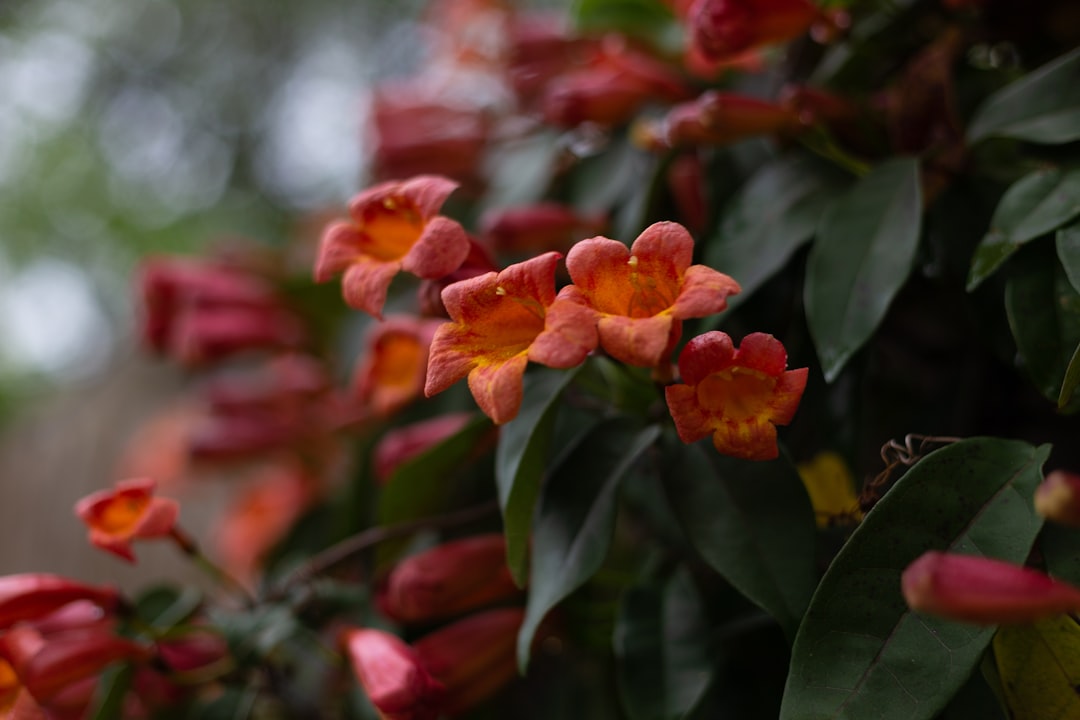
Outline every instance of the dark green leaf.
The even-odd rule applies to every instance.
[[[795,250],[811,238],[826,206],[845,185],[847,176],[811,156],[793,154],[778,159],[763,167],[749,179],[725,208],[718,234],[706,247],[703,259],[706,264],[735,278],[741,284],[742,292],[729,298],[729,307],[735,307],[750,296],[760,285],[784,266]]]
[[[577,374],[577,370],[561,371],[544,368],[531,371],[525,377],[521,410],[516,418],[504,424],[500,431],[495,460],[495,470],[499,502],[502,510],[507,547],[507,560],[512,575],[519,586],[523,586],[527,577],[528,549],[534,508],[542,477],[546,469],[555,418],[555,404],[561,393]]]
[[[1032,509],[1032,497],[1051,447],[989,438],[975,438],[952,444],[927,456],[902,477],[868,515],[832,563],[816,592],[796,639],[781,715],[782,720],[803,720],[807,718],[905,720],[933,719],[966,680],[992,637],[994,628],[966,625],[915,614],[908,609],[900,593],[900,574],[919,554],[932,549],[998,558],[1020,564],[1026,559],[1042,522]]]
[[[170,586],[155,586],[145,591],[138,596],[136,603],[136,609],[140,618],[145,622],[161,630],[166,630],[190,618],[201,606],[204,597],[198,589],[191,587],[177,588]]]
[[[808,322],[827,381],[834,380],[853,353],[867,341],[883,318],[892,299],[905,281],[912,266],[921,230],[922,207],[918,161],[901,157],[883,164],[864,177],[827,210],[821,220],[816,241],[809,256],[806,276],[805,303]]]
[[[1059,229],[1056,235],[1056,246],[1058,257],[1070,282],[1076,290],[1080,293],[1080,223],[1075,223],[1069,226]]]
[[[683,32],[681,26],[668,6],[660,0],[575,0],[571,10],[571,15],[574,25],[578,30],[588,32],[600,32],[617,31],[647,40],[657,47],[672,51],[678,51]]]
[[[967,289],[971,291],[996,270],[1022,245],[1037,237],[1052,231],[1080,213],[1080,170],[1066,171],[1055,169],[1034,171],[1009,187],[995,209],[989,230],[976,249],[967,281]]]
[[[664,583],[630,588],[622,598],[614,635],[614,649],[618,664],[619,690],[626,713],[633,720],[660,720],[683,717],[695,707],[709,684],[712,671],[712,658],[709,649],[709,629],[699,594],[689,573],[682,568]]]
[[[1056,402],[1065,394],[1067,374],[1075,349],[1080,342],[1080,296],[1068,281],[1059,264],[1050,252],[1029,252],[1020,258],[1006,286],[1005,302],[1008,319],[1023,364],[1033,383],[1047,398]],[[1036,247],[1032,251],[1042,251],[1044,247]]]
[[[983,103],[972,119],[968,132],[969,143],[989,137],[1008,137],[1037,143],[1052,144],[1065,143],[1080,139],[1080,48],[1045,65],[996,92]]]
[[[134,670],[132,664],[126,663],[108,668],[103,674],[95,691],[93,703],[94,711],[88,716],[94,720],[118,720],[123,718],[124,700],[131,686]]]
[[[1080,343],[1074,350],[1066,368],[1065,373],[1057,399],[1057,404],[1059,409],[1063,409],[1068,406],[1071,401],[1077,386],[1080,382]]]
[[[803,485],[794,467],[784,458],[769,462],[752,462],[719,456],[707,442],[683,448],[678,459],[669,463],[665,483],[670,501],[689,539],[706,561],[741,593],[771,614],[792,638],[812,595],[818,579],[814,553],[815,528],[814,513]]]
[[[1076,585],[1080,585],[1080,530],[1074,528],[1053,523],[1047,523],[1040,537],[1040,545],[1048,573],[1057,578]]]
[[[617,490],[620,479],[632,467],[639,456],[653,444],[660,432],[656,425],[642,430],[629,420],[616,418],[600,424],[561,465],[551,476],[542,491],[537,521],[534,529],[528,601],[525,618],[518,637],[518,664],[522,671],[527,667],[534,635],[540,623],[553,607],[595,573],[606,555],[614,527]]]

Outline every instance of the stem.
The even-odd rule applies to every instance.
[[[864,176],[870,172],[871,165],[851,155],[836,145],[828,134],[818,127],[808,132],[802,133],[799,137],[800,143],[809,150],[859,177]]]
[[[270,599],[278,599],[286,594],[290,588],[297,584],[306,582],[361,552],[384,541],[406,536],[425,529],[436,530],[463,525],[491,514],[500,508],[495,500],[447,514],[404,522],[393,525],[373,527],[345,539],[316,554],[286,577],[277,592],[273,593]]]
[[[215,581],[222,588],[240,597],[246,606],[252,607],[256,604],[255,600],[242,583],[202,553],[193,537],[187,533],[178,526],[174,526],[170,534],[180,550],[192,560],[198,567]]]

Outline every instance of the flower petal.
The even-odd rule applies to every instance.
[[[359,256],[353,261],[345,272],[342,281],[343,296],[347,304],[352,308],[364,311],[377,318],[382,319],[382,311],[391,282],[402,266],[398,261],[383,262],[367,256]]]
[[[476,364],[479,350],[475,345],[475,335],[470,329],[452,322],[444,324],[437,329],[430,348],[424,391],[426,397],[430,397],[445,390],[466,376]]]
[[[725,333],[718,331],[710,331],[693,338],[686,344],[679,357],[678,365],[683,381],[689,385],[697,385],[710,374],[728,367],[733,363],[735,351],[731,338]]]
[[[738,283],[729,276],[703,265],[694,265],[687,268],[683,278],[683,285],[673,306],[673,316],[684,319],[705,317],[726,310],[728,296],[739,293],[741,289]]]
[[[635,318],[611,315],[601,317],[597,325],[600,344],[611,356],[627,364],[639,367],[655,367],[664,360],[665,352],[673,345],[671,336],[676,329],[681,333],[681,323],[668,314],[642,318]]]
[[[506,361],[496,364],[484,364],[476,367],[468,374],[468,386],[479,408],[497,424],[502,424],[514,418],[519,412],[523,394],[523,377],[527,362],[527,354],[523,353]]]
[[[689,444],[704,438],[715,432],[709,423],[709,418],[698,404],[695,389],[688,385],[680,384],[666,386],[665,391],[665,396],[668,407],[675,424],[677,433],[683,442]]]
[[[736,363],[741,366],[757,370],[771,376],[777,377],[784,372],[787,362],[787,355],[786,350],[780,341],[771,335],[759,332],[746,335],[741,342],[737,355]]]
[[[345,270],[363,254],[362,248],[365,241],[364,235],[354,223],[337,221],[328,225],[322,235],[315,264],[314,278],[317,283],[325,282]]]
[[[758,461],[775,459],[779,454],[775,425],[760,417],[753,417],[742,421],[725,420],[715,427],[713,442],[716,449],[722,454],[749,460]]]
[[[460,224],[446,217],[438,216],[427,222],[420,237],[402,260],[402,268],[419,277],[427,279],[439,279],[457,270],[468,256],[470,247],[468,237]]]
[[[778,425],[788,425],[792,420],[801,400],[808,377],[808,368],[801,368],[784,372],[777,382],[770,404],[772,422]]]
[[[682,275],[691,266],[693,251],[693,239],[684,226],[674,222],[659,222],[651,225],[643,231],[631,246],[630,253],[638,258],[642,264],[638,272],[649,273],[643,266],[647,264],[651,271],[663,269],[663,277],[668,282],[678,283]]]
[[[574,367],[582,363],[590,352],[596,348],[598,343],[598,333],[596,325],[596,315],[592,310],[567,300],[557,299],[547,310],[544,329],[535,339],[529,350],[528,359],[553,368],[567,368]]]

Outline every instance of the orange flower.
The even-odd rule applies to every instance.
[[[441,323],[436,320],[427,320],[406,316],[392,317],[375,326],[369,334],[366,343],[368,349],[363,364],[358,367],[353,380],[356,395],[362,404],[382,419],[388,417],[422,394],[427,364],[428,350],[435,330]]]
[[[514,418],[519,410],[522,397],[522,378],[529,359],[554,368],[568,368],[580,364],[595,347],[597,340],[595,324],[590,313],[579,305],[555,299],[554,279],[559,253],[549,252],[527,261],[510,266],[498,273],[492,272],[450,285],[442,293],[443,302],[452,320],[438,328],[431,347],[425,393],[429,397],[444,390],[465,376],[477,404],[494,422],[501,424]]]
[[[390,572],[384,591],[380,596],[380,606],[387,615],[400,622],[413,623],[445,618],[516,596],[520,593],[510,574],[506,561],[506,549],[504,537],[500,532],[448,542],[404,559]]]
[[[1063,613],[1080,611],[1080,588],[1055,580],[1040,572],[996,559],[929,551],[910,564],[903,572],[901,581],[904,598],[913,610],[953,620],[983,625],[1002,623],[1026,623]]]
[[[438,716],[443,688],[424,667],[415,651],[396,636],[374,628],[349,628],[342,633],[341,641],[356,677],[382,720],[434,720]]]
[[[725,310],[728,296],[739,292],[739,286],[732,278],[703,265],[691,265],[694,241],[684,227],[671,221],[651,225],[635,241],[629,250],[620,242],[603,237],[596,237],[578,242],[568,253],[567,267],[574,284],[563,289],[559,296],[589,309],[597,320],[600,344],[610,355],[627,364],[644,367],[656,367],[665,361],[681,334],[682,319],[702,317]]]
[[[680,438],[688,444],[712,434],[715,447],[720,453],[750,460],[769,460],[778,456],[775,425],[788,425],[796,411],[806,383],[808,370],[804,368],[786,371],[786,351],[780,342],[768,334],[754,333],[745,337],[740,348],[736,349],[728,335],[716,330],[693,338],[682,351],[678,365],[684,383],[666,387],[666,400]]]
[[[343,296],[350,306],[380,318],[390,283],[397,273],[403,270],[422,278],[439,278],[457,270],[469,252],[468,238],[460,224],[437,213],[449,195],[458,187],[457,183],[441,176],[421,175],[406,181],[382,183],[357,195],[350,204],[351,222],[333,222],[323,233],[315,268],[315,281],[322,282],[343,271]]]
[[[133,479],[119,482],[114,489],[99,491],[81,499],[75,506],[75,512],[90,527],[89,538],[91,543],[130,562],[136,562],[131,547],[131,540],[164,537],[170,535],[176,522],[179,510],[178,503],[173,499],[153,497],[155,482],[150,479]]]

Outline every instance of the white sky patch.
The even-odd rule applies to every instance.
[[[48,258],[35,262],[0,285],[0,358],[19,369],[37,371],[63,378],[87,377],[103,368],[114,341],[112,328],[94,295],[91,284],[83,272],[69,263]]]

